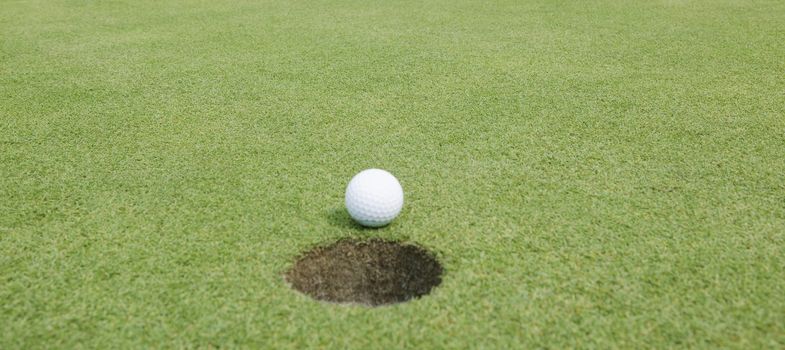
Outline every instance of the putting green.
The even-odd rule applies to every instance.
[[[601,1],[247,1],[154,1],[0,0],[0,348],[262,347],[267,348],[673,348],[782,348],[785,342],[785,1]],[[399,240],[432,250],[444,268],[441,283],[428,295],[410,302],[375,308],[321,303],[290,289],[283,276],[302,252],[346,238]],[[407,199],[402,213],[390,227],[367,231],[352,224],[343,208],[343,190],[353,174],[371,166],[389,170],[401,181]]]

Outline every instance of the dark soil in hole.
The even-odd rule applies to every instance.
[[[428,294],[432,288],[440,284],[443,270],[439,263],[432,254],[420,247],[377,239],[367,241],[343,240],[329,246],[316,248],[303,255],[286,274],[286,279],[293,288],[319,300],[342,303],[356,303],[374,306],[402,302]]]

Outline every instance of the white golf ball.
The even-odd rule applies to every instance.
[[[401,211],[404,199],[402,187],[396,178],[389,172],[379,169],[367,169],[354,176],[348,184],[345,195],[345,205],[351,217],[361,225],[371,227],[379,227],[389,224]]]

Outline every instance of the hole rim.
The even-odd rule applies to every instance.
[[[304,250],[294,257],[282,274],[285,284],[292,290],[314,301],[331,305],[348,306],[361,306],[371,308],[406,304],[432,294],[436,288],[442,285],[447,271],[441,261],[436,251],[429,249],[420,244],[407,240],[397,240],[378,237],[363,238],[345,237],[335,241],[318,244]],[[307,290],[300,288],[296,282],[292,280],[291,275],[304,260],[319,254],[329,252],[342,245],[349,245],[354,248],[370,245],[375,245],[393,246],[396,251],[396,256],[400,256],[405,249],[413,249],[416,254],[420,254],[421,261],[432,263],[435,270],[435,275],[422,277],[435,280],[421,292],[408,293],[402,297],[383,301],[373,300],[337,300],[323,294],[313,294]],[[375,251],[377,258],[380,253]]]

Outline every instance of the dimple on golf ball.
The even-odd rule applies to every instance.
[[[345,204],[348,212],[355,221],[364,226],[373,227],[380,227],[389,224],[401,211],[404,199],[402,187],[396,178],[389,172],[379,169],[367,169],[354,176],[348,184],[345,195]]]

